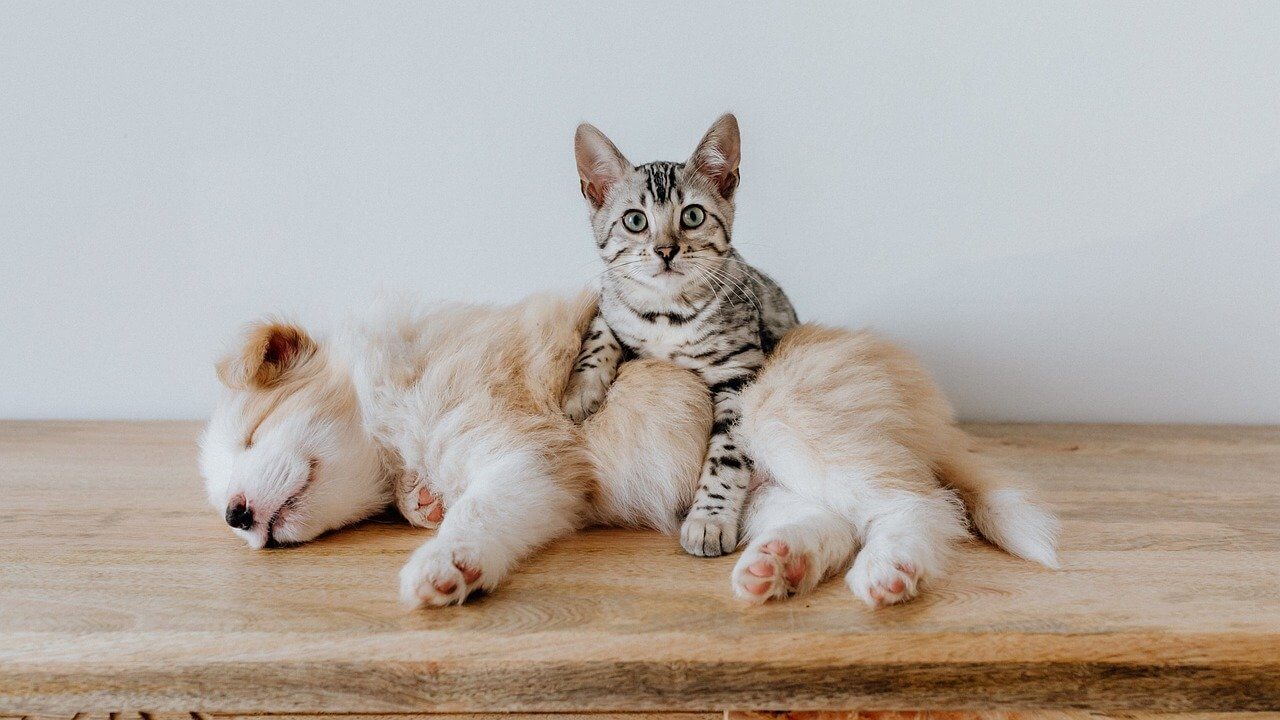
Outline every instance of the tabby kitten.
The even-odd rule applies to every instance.
[[[752,465],[735,434],[741,411],[738,391],[754,377],[772,348],[798,320],[789,300],[772,280],[746,263],[731,246],[735,190],[738,184],[740,139],[736,118],[728,113],[713,123],[687,163],[655,162],[633,167],[603,133],[587,123],[578,127],[575,140],[577,165],[600,255],[605,263],[598,314],[590,325],[564,397],[564,411],[578,423],[596,409],[603,400],[621,361],[631,356],[664,358],[697,373],[710,389],[715,407],[715,419],[694,502],[682,525],[681,544],[691,555],[715,556],[734,551],[738,538],[738,524],[748,489]]]

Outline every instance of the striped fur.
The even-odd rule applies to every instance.
[[[579,128],[576,147],[583,191],[589,202],[598,250],[607,267],[602,276],[600,309],[587,331],[565,395],[565,412],[579,422],[600,405],[622,361],[632,357],[665,359],[695,372],[709,388],[715,408],[714,422],[695,500],[682,526],[681,543],[688,553],[712,557],[735,550],[739,538],[738,526],[751,475],[752,463],[736,433],[741,414],[740,391],[758,373],[768,353],[798,320],[789,300],[773,280],[746,263],[731,246],[734,200],[738,177],[739,138],[736,120],[728,114],[714,124],[687,163],[657,162],[632,167],[603,134],[587,124]]]

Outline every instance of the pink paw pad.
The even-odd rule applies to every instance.
[[[465,582],[470,585],[479,580],[483,573],[479,568],[472,567],[468,565],[455,562],[455,566],[462,574]]]
[[[868,593],[877,604],[882,606],[889,605],[904,601],[914,597],[918,579],[918,572],[916,567],[908,563],[895,563],[894,568],[895,572],[889,574],[868,588]]]
[[[461,573],[466,589],[468,589],[482,577],[482,570],[464,563],[455,560],[453,564],[456,569]],[[435,590],[444,595],[451,595],[457,590],[458,585],[455,579],[450,578],[446,579],[438,579],[432,582],[432,586]]]
[[[397,505],[404,517],[413,525],[430,529],[437,528],[444,519],[445,509],[442,497],[432,489],[424,474],[409,469],[401,476],[397,486]]]
[[[418,490],[418,509],[429,508],[425,516],[428,521],[435,522],[439,522],[443,519],[444,511],[443,506],[440,502],[440,496],[433,493],[429,487],[424,486]]]
[[[773,540],[760,546],[757,551],[758,559],[745,565],[745,573],[741,573],[738,581],[742,590],[762,600],[771,597],[781,597],[794,593],[803,582],[809,567],[808,557],[802,554],[793,555],[788,544],[780,540]]]

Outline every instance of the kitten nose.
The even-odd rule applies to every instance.
[[[675,257],[679,250],[679,245],[662,245],[654,247],[654,252],[663,260],[665,264],[669,265],[673,258]]]
[[[227,507],[225,515],[225,519],[228,525],[234,528],[245,530],[250,529],[254,523],[254,518],[253,511],[249,509],[243,500],[233,500]]]

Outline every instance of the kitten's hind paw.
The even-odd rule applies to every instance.
[[[737,520],[718,515],[706,516],[691,514],[685,520],[681,529],[681,545],[688,554],[703,557],[715,557],[733,552],[737,548]]]

